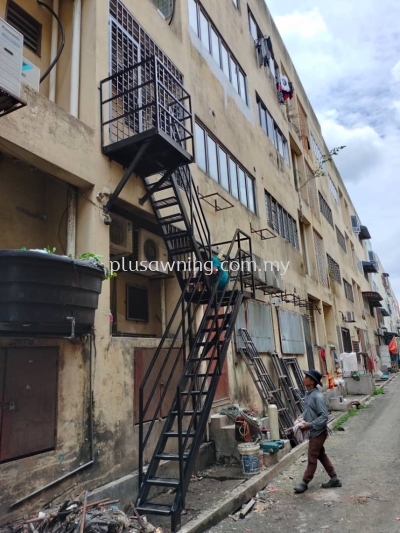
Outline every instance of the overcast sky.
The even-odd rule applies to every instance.
[[[320,122],[325,140],[329,149],[341,145],[347,146],[335,160],[362,223],[368,227],[372,237],[372,248],[379,256],[398,298],[400,297],[400,116],[400,2],[396,0],[286,0],[266,0]]]

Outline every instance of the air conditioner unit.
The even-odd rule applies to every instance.
[[[0,89],[10,94],[19,98],[21,90],[22,60],[24,37],[15,28],[2,19],[0,19]]]
[[[346,320],[345,320],[347,323],[356,322],[356,320],[355,313],[352,311],[346,313]]]
[[[283,283],[281,277],[280,272],[275,266],[271,265],[271,268],[266,268],[265,272],[266,288],[266,292],[272,293],[279,292],[283,292]]]
[[[145,275],[152,276],[158,274],[172,274],[169,264],[168,252],[164,240],[160,237],[143,229],[139,229],[134,235],[135,245],[135,252],[137,252],[137,258],[134,259],[138,262],[137,268],[140,273]]]
[[[40,69],[35,65],[23,57],[22,74],[22,82],[28,85],[38,92],[39,92],[40,80]]]
[[[110,252],[111,256],[122,256],[132,254],[133,250],[133,225],[131,221],[115,214],[111,214],[112,221],[110,227]]]

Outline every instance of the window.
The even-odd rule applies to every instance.
[[[232,0],[232,1],[236,8],[240,11],[240,0]]]
[[[335,262],[331,256],[327,254],[328,265],[328,269],[329,273],[333,278],[334,280],[340,284],[341,284],[341,277],[339,264]]]
[[[344,328],[342,328],[342,332],[343,348],[345,353],[350,353],[353,351],[353,347],[352,345],[350,332],[348,329]]]
[[[354,298],[352,285],[349,283],[343,278],[343,282],[346,299],[354,303]]]
[[[326,171],[326,164],[323,160],[323,155],[313,135],[311,133],[311,139],[312,149],[315,156],[318,162],[321,166],[323,169],[325,173]]]
[[[42,26],[39,22],[12,0],[8,0],[6,15],[6,21],[10,24],[22,34],[24,38],[24,45],[40,57],[41,51],[41,46]]]
[[[250,10],[248,10],[249,26],[250,33],[255,42],[263,37],[263,35],[255,20],[255,19]]]
[[[315,251],[317,268],[318,274],[318,278],[321,284],[327,287],[328,285],[328,281],[323,243],[323,239],[313,230],[313,235]]]
[[[346,242],[344,235],[341,233],[337,226],[335,226],[336,230],[337,240],[338,243],[344,251],[345,252],[347,253]]]
[[[329,186],[333,197],[337,204],[340,204],[339,192],[333,181],[331,177],[329,175]]]
[[[165,18],[169,18],[173,15],[174,5],[174,0],[151,0],[154,5],[155,5]]]
[[[310,167],[306,163],[306,177],[307,189],[309,200],[310,208],[313,214],[319,219],[320,219],[319,209],[318,204],[318,193],[316,184],[315,180],[315,176]]]
[[[323,215],[332,227],[334,227],[333,220],[332,211],[328,204],[322,195],[320,191],[319,194],[319,200],[320,210]]]
[[[250,176],[206,130],[201,125],[196,122],[196,144],[197,162],[198,166],[212,178],[249,209],[256,214],[256,206],[254,182],[254,178]]]
[[[297,224],[294,218],[265,190],[265,204],[267,220],[268,223],[271,228],[282,237],[293,245],[296,249],[300,250]]]
[[[214,25],[197,0],[189,0],[189,23],[213,58],[232,84],[236,91],[248,106],[248,102],[246,75],[236,60]],[[239,0],[233,0],[234,5],[239,9]]]
[[[195,127],[196,137],[196,153],[197,163],[200,168],[205,172],[207,172],[206,160],[205,137],[205,133],[203,129],[196,123]]]
[[[307,120],[307,116],[301,103],[298,101],[299,118],[300,128],[301,138],[303,147],[306,151],[310,150],[309,139],[309,133]]]
[[[149,322],[149,313],[148,292],[147,288],[130,285],[126,284],[126,320]]]
[[[290,159],[289,152],[288,143],[285,137],[279,128],[264,104],[256,93],[259,115],[259,122],[262,128],[268,135],[271,141],[280,154],[284,159],[286,163],[290,166]]]

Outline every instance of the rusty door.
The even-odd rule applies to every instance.
[[[5,461],[46,451],[55,448],[57,397],[58,347],[47,347],[33,348],[9,348],[0,355],[0,364],[5,366],[2,396],[2,416],[0,432],[0,461]]]

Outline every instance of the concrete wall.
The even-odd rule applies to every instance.
[[[327,153],[320,126],[269,12],[263,0],[249,0],[249,5],[263,33],[271,36],[277,63],[294,84],[295,96],[288,109],[278,103],[274,82],[268,69],[258,68],[244,4],[240,14],[232,3],[204,0],[203,5],[247,76],[249,106],[243,102],[189,26],[187,0],[177,2],[175,17],[169,26],[149,0],[125,0],[124,4],[183,73],[196,117],[256,180],[257,214],[252,213],[194,164],[191,169],[202,196],[218,192],[235,207],[218,213],[203,201],[203,206],[214,243],[229,240],[238,227],[250,235],[250,226],[258,231],[268,227],[264,198],[265,189],[303,226],[304,236],[298,250],[279,236],[264,241],[256,233],[252,234],[253,253],[267,260],[289,262],[289,268],[283,278],[287,292],[312,300],[322,313],[314,312],[311,321],[314,356],[317,368],[321,368],[317,346],[326,350],[328,371],[334,373],[333,350],[340,351],[335,326],[349,327],[352,340],[358,340],[357,328],[367,330],[371,345],[375,345],[375,319],[364,310],[362,301],[351,302],[345,298],[343,286],[330,278],[326,287],[318,279],[313,236],[314,229],[323,239],[325,251],[339,264],[341,275],[360,292],[372,289],[370,283],[357,268],[351,248],[360,260],[366,260],[366,247],[351,230],[350,218],[356,211],[334,163],[326,164],[340,195],[340,203],[334,201],[327,176],[315,179],[316,189],[321,191],[332,210],[334,222],[346,238],[347,253],[337,244],[336,233],[319,211],[313,211],[307,179],[306,164],[313,171],[318,167],[315,157],[299,134],[296,119],[301,107],[307,117],[307,128],[315,137],[323,153]],[[0,221],[1,225],[0,248],[55,246],[60,254],[65,246],[65,221],[62,216],[66,206],[66,185],[72,184],[79,188],[76,249],[78,254],[90,251],[102,255],[107,265],[109,260],[109,227],[103,224],[102,206],[96,195],[106,187],[113,191],[122,177],[123,168],[101,155],[100,130],[99,82],[109,75],[108,1],[104,0],[84,0],[82,14],[83,20],[79,117],[69,115],[70,91],[72,2],[62,1],[60,15],[66,30],[66,46],[57,68],[56,103],[48,101],[48,81],[40,87],[40,93],[24,87],[23,96],[28,107],[0,119],[0,152],[7,156],[0,164]],[[104,282],[96,316],[93,391],[95,430],[95,467],[30,501],[16,513],[38,508],[40,503],[78,480],[85,487],[95,487],[129,473],[137,467],[136,447],[134,362],[135,348],[157,348],[159,339],[125,338],[110,337],[110,282]],[[53,480],[86,459],[88,450],[83,435],[87,428],[87,407],[80,402],[88,382],[87,348],[63,341],[59,405],[59,434],[63,436],[55,452],[0,465],[3,494],[0,516],[6,516],[9,503]],[[128,274],[117,278],[117,325],[130,335],[161,335],[159,282],[153,282]],[[262,403],[240,356],[233,345],[227,356],[230,401],[249,406]],[[299,194],[295,188],[294,163],[285,164],[259,124],[255,95],[256,91],[267,106],[295,154],[301,189]],[[149,324],[130,323],[124,319],[124,285],[131,280],[151,286]],[[138,200],[144,193],[143,181],[132,177],[122,192],[119,207],[154,222],[150,205],[140,206]],[[49,62],[51,17],[33,1],[21,0],[20,4],[43,23],[42,58],[25,55],[44,71]],[[165,281],[167,322],[171,316],[179,296],[179,289],[175,278]],[[46,223],[27,217],[16,210],[17,205],[27,210],[48,214]],[[277,312],[272,310],[276,351],[281,353]],[[342,313],[355,310],[356,323],[343,323]],[[307,310],[282,302],[282,309],[311,315]],[[298,355],[300,367],[307,368],[306,353]],[[0,0],[0,17],[4,14],[6,0]],[[258,292],[256,297],[267,302],[269,297]],[[271,372],[268,354],[261,354]],[[176,332],[178,316],[171,330]]]

